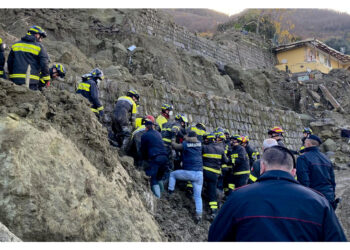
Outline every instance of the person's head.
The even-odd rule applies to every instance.
[[[90,72],[91,76],[92,77],[94,81],[98,83],[98,82],[103,80],[104,79],[104,75],[102,71],[103,70],[98,69],[100,68],[96,68],[94,69]]]
[[[314,147],[319,147],[322,143],[321,139],[318,136],[314,135],[309,135],[306,139],[304,144],[305,146],[305,148]]]
[[[307,127],[303,129],[303,137],[307,137],[312,134],[312,132],[311,128]]]
[[[145,125],[146,123],[146,121],[151,121],[154,125],[155,119],[152,115],[148,115],[146,116],[142,119],[142,123],[140,124]]]
[[[237,146],[241,144],[242,142],[242,137],[240,135],[236,134],[237,135],[234,135],[230,137],[232,147],[233,146]]]
[[[154,118],[152,115],[153,121],[149,118],[146,117],[148,117],[147,115],[144,119],[144,123],[146,130],[150,130],[154,129]]]
[[[215,134],[216,136],[216,141],[219,142],[223,142],[226,138],[226,137],[223,132],[219,132]]]
[[[130,97],[137,103],[138,103],[140,97],[137,91],[133,89],[132,89],[128,91],[126,95]]]
[[[230,138],[230,133],[228,129],[224,129],[224,133],[227,140],[228,139]]]
[[[197,123],[196,125],[196,129],[197,127],[198,129],[206,131],[206,126],[202,123]]]
[[[166,114],[169,118],[172,114],[173,112],[173,106],[170,104],[163,104],[161,108],[162,113]]]
[[[279,140],[283,138],[283,134],[284,132],[282,128],[280,127],[274,126],[276,127],[274,127],[268,131],[268,133],[269,137],[274,139]]]
[[[193,131],[189,131],[187,135],[185,136],[188,138],[197,138],[197,134]]]
[[[175,116],[175,120],[179,122],[180,122],[180,123],[183,128],[185,128],[188,123],[188,120],[186,116],[182,114],[179,114]]]
[[[66,71],[63,65],[61,64],[56,64],[54,65],[49,69],[50,73],[50,77],[53,79],[57,79],[58,77],[63,78],[65,77]]]
[[[249,140],[248,136],[242,136],[241,135],[242,141],[241,145],[245,147],[249,144]]]
[[[272,147],[273,146],[277,146],[278,144],[276,140],[272,138],[267,138],[269,139],[265,139],[263,142],[263,148],[262,146],[263,151],[268,148]]]
[[[214,143],[215,141],[215,137],[214,133],[208,133],[207,135],[206,133],[203,137],[204,144]]]
[[[295,176],[296,172],[295,164],[295,160],[293,155],[287,148],[280,146],[276,145],[278,146],[273,146],[265,149],[261,158],[260,165],[260,174],[262,174],[268,171],[273,170],[280,170],[288,172],[294,176]]]
[[[33,35],[36,39],[37,42],[42,42],[42,39],[47,37],[47,35],[45,31],[39,26],[38,26],[35,25],[30,27],[27,34],[29,35]]]

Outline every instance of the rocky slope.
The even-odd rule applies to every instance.
[[[289,132],[287,139],[299,140],[301,126],[311,126],[324,140],[333,139],[325,149],[342,171],[337,171],[338,193],[345,197],[338,213],[345,229],[349,232],[347,221],[350,205],[347,195],[349,188],[347,184],[349,156],[349,144],[338,135],[340,130],[350,124],[347,85],[349,72],[335,72],[319,81],[312,81],[302,84],[292,80],[286,73],[267,68],[262,70],[246,70],[229,64],[220,72],[215,63],[202,56],[191,54],[153,36],[133,33],[129,20],[138,20],[147,10],[82,9],[76,10],[50,10],[50,16],[46,15],[47,10],[0,9],[0,36],[8,45],[19,39],[30,25],[38,24],[48,31],[49,37],[43,41],[52,61],[63,63],[68,71],[65,81],[54,81],[51,87],[41,92],[34,92],[0,79],[0,164],[5,167],[0,168],[0,221],[23,241],[205,241],[210,223],[206,218],[200,226],[193,223],[194,203],[181,189],[176,191],[171,199],[156,200],[149,189],[148,180],[143,171],[135,168],[131,158],[118,156],[117,151],[110,146],[107,139],[107,128],[99,123],[90,111],[86,99],[73,93],[81,75],[98,66],[106,73],[106,79],[100,86],[101,94],[106,110],[104,124],[108,126],[114,101],[129,88],[135,88],[142,93],[140,116],[147,114],[157,115],[163,101],[174,102],[177,111],[184,111],[194,123],[200,118],[211,128],[230,125],[234,133],[242,129],[251,133],[253,139],[264,138],[267,127],[274,123],[288,126]],[[317,87],[321,82],[325,84],[344,108],[345,114],[334,110]],[[132,44],[138,46],[131,58],[127,48]],[[320,97],[316,101],[311,97],[310,89]],[[164,23],[171,26],[171,22],[165,19]],[[227,119],[234,114],[235,120]],[[260,128],[255,132],[250,128]],[[256,117],[265,117],[262,121]]]

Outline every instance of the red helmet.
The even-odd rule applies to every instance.
[[[155,119],[153,116],[149,115],[148,115],[146,116],[142,119],[142,124],[145,124],[146,122],[147,121],[151,121],[154,125]]]
[[[272,134],[275,133],[280,134],[284,133],[283,129],[280,127],[276,126],[274,127],[268,131],[268,134]]]

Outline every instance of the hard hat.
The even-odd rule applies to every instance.
[[[175,116],[175,120],[186,123],[188,123],[188,120],[186,116],[182,114],[179,114]]]
[[[274,127],[268,131],[268,134],[272,134],[275,133],[280,134],[284,133],[283,129],[280,127],[276,126]]]
[[[96,68],[94,69],[90,72],[90,73],[93,78],[102,80],[104,79],[104,75],[102,71],[100,69]]]
[[[46,32],[39,26],[33,25],[35,26],[31,26],[28,31],[29,34],[38,34],[44,38],[48,37],[47,36]]]
[[[66,71],[63,65],[61,64],[57,64],[53,65],[50,69],[50,73],[53,74],[52,69],[54,68],[56,69],[59,76],[59,77],[64,78],[66,73]]]
[[[170,104],[163,104],[161,108],[163,110],[169,110],[169,111],[173,110],[173,106]]]
[[[308,127],[307,127],[303,129],[303,133],[312,134],[312,129]]]
[[[136,90],[132,89],[127,92],[127,96],[131,97],[135,97],[138,101],[140,97],[139,96],[138,92]]]

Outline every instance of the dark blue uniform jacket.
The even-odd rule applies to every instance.
[[[320,152],[318,147],[310,147],[305,149],[305,153],[297,158],[297,177],[299,182],[303,185],[314,189],[321,193],[331,202],[333,202],[335,198],[335,181],[334,172],[332,164],[328,158],[324,154]]]
[[[247,242],[266,241],[346,241],[346,238],[333,210],[329,203],[324,197],[313,190],[305,187],[297,182],[292,175],[287,172],[279,170],[271,170],[266,172],[253,184],[244,186],[233,191],[210,227],[208,241],[243,241]]]
[[[184,170],[197,171],[201,171],[203,170],[202,151],[202,145],[200,141],[196,140],[196,142],[192,142],[184,141],[182,145],[183,145],[183,155],[182,153],[183,161],[183,166]]]
[[[155,130],[151,129],[146,132],[146,133],[142,135],[141,140],[141,148],[142,156],[144,160],[152,160],[159,155],[163,155],[167,156],[167,153],[161,136],[159,132]]]
[[[93,112],[97,113],[101,116],[102,116],[104,112],[103,111],[104,108],[99,99],[99,92],[97,84],[93,79],[86,79],[82,79],[84,80],[80,83],[76,92],[82,95],[86,98],[88,99],[91,104],[91,108]]]

